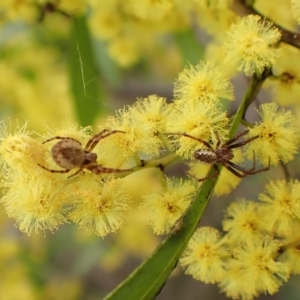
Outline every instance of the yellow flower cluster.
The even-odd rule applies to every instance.
[[[227,40],[224,46],[225,47],[226,55],[225,59],[227,63],[237,66],[238,70],[244,71],[246,75],[250,75],[256,72],[261,73],[265,67],[271,67],[275,62],[278,55],[278,50],[273,46],[280,40],[281,36],[279,30],[270,23],[257,16],[251,15],[241,19],[238,23],[232,25],[228,33]]]
[[[132,105],[118,111],[115,116],[108,117],[104,127],[107,131],[100,132],[98,140],[91,136],[90,128],[79,129],[74,126],[64,130],[51,129],[38,140],[26,129],[26,125],[17,128],[13,134],[2,124],[2,142],[0,148],[3,182],[6,192],[2,199],[7,214],[15,219],[19,228],[29,234],[34,231],[54,230],[69,219],[88,231],[103,236],[120,228],[125,218],[125,211],[129,208],[130,199],[122,180],[105,175],[103,179],[100,173],[127,171],[137,171],[144,167],[154,167],[162,170],[176,158],[169,142],[175,147],[176,153],[183,158],[192,158],[195,151],[207,147],[198,141],[181,135],[185,133],[201,138],[205,142],[214,145],[218,140],[225,141],[228,133],[229,120],[221,108],[219,97],[226,96],[232,99],[232,86],[220,73],[214,64],[201,62],[198,66],[185,68],[179,76],[174,90],[175,98],[173,103],[168,104],[164,98],[153,95],[139,100]],[[145,195],[142,207],[148,211],[147,220],[157,234],[164,234],[168,232],[187,208],[196,191],[193,183],[164,179],[162,192]],[[221,184],[227,193],[236,186],[230,180]],[[166,150],[171,152],[159,159]],[[81,170],[88,172],[82,176]],[[114,129],[117,134],[110,134]],[[171,140],[166,139],[169,135]]]
[[[195,195],[197,190],[195,185],[191,182],[188,181],[184,182],[182,180],[174,179],[166,179],[165,187],[158,193],[154,192],[143,196],[143,201],[140,207],[144,212],[146,219],[147,223],[149,223],[153,229],[154,233],[159,234],[166,234],[170,232],[172,228],[184,213]]]
[[[265,188],[264,192],[260,194],[258,202],[242,199],[233,203],[227,208],[223,224],[223,229],[227,234],[222,233],[212,227],[200,227],[194,234],[180,261],[186,273],[201,281],[208,283],[217,283],[221,289],[229,297],[236,299],[252,299],[260,294],[268,293],[272,294],[276,293],[281,285],[286,282],[291,274],[299,274],[299,237],[299,230],[300,218],[299,209],[300,185],[298,181],[290,181],[280,180],[270,182]]]
[[[44,170],[41,166],[57,169],[53,160],[48,156],[49,146],[32,137],[31,133],[26,130],[26,126],[18,127],[13,134],[8,133],[4,124],[2,122],[2,142],[0,148],[2,167],[2,182],[7,191],[1,200],[8,215],[16,220],[16,223],[20,230],[29,234],[33,231],[37,232],[48,230],[52,231],[70,219],[85,229],[101,236],[117,230],[122,224],[124,217],[123,213],[127,208],[130,198],[120,180],[109,177],[102,181],[100,175],[84,174],[80,178],[69,179],[66,175],[54,173]],[[90,137],[86,128],[79,130],[75,128],[67,130],[50,132],[56,136],[62,136],[87,142]],[[60,154],[64,157],[63,147]]]
[[[134,104],[116,112],[115,116],[108,117],[99,134],[92,137],[90,128],[79,129],[75,126],[65,130],[49,129],[43,136],[44,143],[34,137],[24,126],[17,128],[13,135],[2,123],[2,142],[0,148],[3,182],[6,192],[2,199],[7,214],[16,220],[18,227],[29,234],[33,231],[54,230],[69,219],[89,232],[104,236],[119,229],[125,220],[125,212],[129,207],[130,199],[123,181],[107,175],[107,173],[128,174],[146,167],[153,167],[162,170],[176,159],[174,152],[183,159],[197,159],[205,163],[207,162],[196,157],[196,153],[203,153],[208,160],[215,156],[219,148],[225,147],[228,139],[229,120],[222,108],[221,98],[233,99],[233,86],[212,62],[200,62],[197,66],[187,66],[179,75],[174,87],[174,101],[168,104],[165,98],[153,95],[143,99],[138,99]],[[277,165],[281,160],[285,163],[292,160],[298,148],[299,136],[295,120],[290,111],[281,111],[276,104],[263,104],[260,109],[261,120],[250,129],[247,138],[255,138],[247,146],[246,154],[253,160],[253,156],[264,165]],[[162,191],[143,195],[144,201],[141,206],[147,213],[145,219],[152,227],[155,233],[162,234],[168,233],[184,213],[196,192],[195,183],[167,179],[163,173]],[[228,194],[241,180],[226,164],[215,191],[217,195]],[[228,153],[230,164],[234,163],[237,168],[237,173],[247,170],[236,164],[244,160],[241,149],[235,149]],[[190,174],[197,179],[205,178],[206,168],[203,174],[199,163],[189,164]],[[222,163],[223,157],[211,164]],[[82,175],[81,171],[87,172]]]
[[[248,157],[252,157],[254,152],[262,164],[267,166],[270,161],[270,165],[278,165],[280,161],[286,163],[292,160],[298,151],[299,141],[300,141],[299,130],[294,116],[293,116],[291,111],[279,108],[277,104],[273,103],[260,105],[259,112],[261,118],[260,122],[256,123],[254,127],[250,129],[249,136],[257,136],[260,137],[248,145],[246,153]]]

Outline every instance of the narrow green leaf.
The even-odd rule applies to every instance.
[[[159,293],[167,279],[170,275],[196,228],[199,222],[211,195],[216,182],[216,178],[211,178],[204,182],[197,197],[191,205],[183,219],[182,227],[176,232],[165,239],[154,252],[151,257],[142,264],[122,283],[104,299],[106,300],[122,300],[126,299],[135,300],[154,299],[157,294]],[[209,175],[211,175],[214,170],[210,170]]]
[[[184,63],[184,64],[189,63],[193,65],[197,64],[201,58],[203,58],[204,53],[204,49],[196,38],[195,34],[192,30],[188,30],[186,31],[181,31],[174,34],[173,37],[181,53]]]
[[[91,125],[95,119],[97,115],[103,113],[105,100],[104,97],[104,92],[98,79],[97,64],[95,58],[91,40],[91,37],[86,24],[86,18],[83,16],[73,18],[73,25],[71,31],[70,44],[69,72],[71,91],[73,95],[75,109],[80,125],[84,126]]]

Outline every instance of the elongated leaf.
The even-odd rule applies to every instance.
[[[195,230],[199,222],[212,193],[216,180],[214,177],[204,182],[202,186],[199,194],[193,203],[192,203],[183,219],[182,227],[178,231],[166,238],[148,259],[141,265],[122,283],[111,293],[104,300],[122,300],[126,299],[135,300],[154,299],[161,289],[177,263],[188,242]],[[208,174],[212,174],[213,170]]]
[[[70,40],[70,55],[69,66],[71,91],[73,95],[75,109],[80,125],[84,126],[91,125],[95,119],[97,115],[101,114],[103,111],[105,101],[104,96],[104,92],[98,79],[97,64],[94,55],[90,34],[87,27],[85,16],[73,18],[73,23]]]

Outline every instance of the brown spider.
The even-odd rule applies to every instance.
[[[96,174],[103,173],[112,173],[133,171],[130,169],[125,169],[107,168],[97,164],[97,154],[90,151],[92,151],[100,140],[105,138],[113,134],[118,133],[124,133],[123,131],[117,130],[110,131],[104,128],[100,133],[96,134],[90,138],[85,147],[83,149],[81,142],[73,138],[67,137],[56,136],[47,140],[43,142],[43,144],[51,141],[57,139],[61,140],[52,146],[51,153],[52,157],[56,164],[65,170],[56,170],[50,169],[42,165],[37,164],[42,168],[50,172],[55,173],[67,173],[76,168],[79,168],[75,173],[68,177],[69,178],[74,176],[84,169],[90,170],[92,172]]]
[[[254,155],[253,165],[251,169],[246,169],[230,161],[234,158],[234,155],[232,149],[244,146],[258,137],[258,136],[252,137],[241,142],[235,143],[234,142],[249,132],[249,130],[245,130],[223,144],[222,145],[219,137],[216,132],[217,137],[216,150],[211,145],[211,144],[199,138],[197,138],[185,133],[167,133],[173,135],[181,135],[195,140],[205,145],[208,149],[199,149],[194,152],[194,158],[199,161],[203,163],[210,164],[214,167],[215,173],[211,176],[207,176],[203,178],[197,180],[200,182],[212,177],[216,177],[219,173],[219,169],[217,164],[221,164],[228,170],[236,176],[240,178],[245,177],[249,175],[253,175],[261,172],[269,170],[270,166],[270,159],[267,167],[261,169],[255,170],[255,152]]]

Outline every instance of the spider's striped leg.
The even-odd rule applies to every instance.
[[[179,135],[189,138],[193,139],[203,144],[208,148],[212,150],[213,150],[213,147],[207,142],[199,138],[197,138],[188,134],[184,133],[166,133],[164,134],[171,135]]]
[[[248,133],[250,131],[248,130],[247,130],[243,132],[232,139],[230,140],[226,143],[224,144],[227,146],[231,149],[241,147],[258,138],[260,137],[258,135],[247,139],[241,142],[234,144],[232,144],[233,142],[237,140],[237,138],[238,138]]]
[[[91,164],[91,165],[84,167],[87,169],[91,171],[95,174],[106,173],[115,173],[126,172],[130,172],[134,170],[132,169],[126,169],[110,168],[104,167],[100,165],[96,164]]]
[[[101,133],[96,134],[90,138],[90,139],[87,143],[84,150],[91,152],[99,142],[100,140],[105,138],[113,134],[118,133],[125,133],[124,131],[118,130],[114,130],[109,132],[109,130],[107,129],[105,129],[100,132]]]
[[[213,166],[213,167],[215,171],[215,173],[209,176],[207,176],[203,178],[201,178],[199,179],[190,173],[186,173],[189,174],[187,175],[193,178],[199,182],[205,181],[205,180],[210,178],[214,178],[218,176],[220,172],[218,167],[215,163]]]
[[[71,171],[71,169],[60,170],[56,170],[50,169],[40,164],[37,164],[37,165],[46,170],[52,173],[67,173]]]
[[[71,178],[75,176],[80,173],[83,169],[83,167],[80,168],[73,174],[67,177],[70,178]]]
[[[218,133],[216,130],[215,134],[217,138],[216,148],[218,149],[220,147],[221,141]]]
[[[235,142],[236,140],[245,135],[250,131],[248,129],[238,134],[226,142],[223,146],[226,146],[227,144],[227,146]]]
[[[56,139],[63,140],[63,139],[72,140],[80,144],[81,146],[81,142],[73,138],[69,137],[68,137],[57,136],[53,137],[44,141],[42,144],[44,144]]]
[[[266,171],[268,171],[270,167],[270,160],[269,158],[269,163],[267,167],[256,170],[255,169],[255,160],[253,167],[250,169],[246,169],[240,166],[235,164],[230,161],[225,162],[223,165],[228,170],[235,175],[240,178],[243,178],[249,175],[253,175]],[[241,173],[237,172],[240,171]]]

